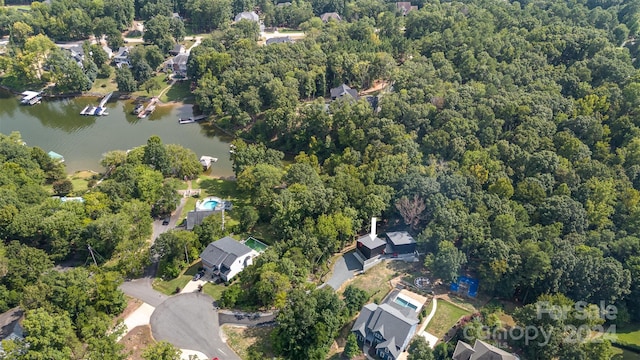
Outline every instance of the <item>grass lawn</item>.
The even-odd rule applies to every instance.
[[[363,274],[356,277],[350,282],[345,283],[340,290],[341,293],[347,285],[350,284],[367,291],[370,300],[376,300],[381,301],[391,288],[392,288],[388,281],[409,269],[413,268],[414,264],[401,261],[385,261],[380,263],[368,270]]]
[[[462,316],[469,315],[472,313],[459,307],[447,301],[438,298],[436,313],[425,330],[441,339],[456,323]]]
[[[151,97],[158,96],[164,88],[165,89],[168,85],[166,81],[168,75],[165,73],[159,73],[147,81],[153,81],[157,83],[156,88],[148,92],[142,89],[132,93],[133,96],[146,97]]]
[[[622,326],[617,328],[616,331],[617,340],[621,343],[625,344],[634,345],[640,348],[640,324],[629,324],[631,325]]]
[[[166,281],[160,278],[154,279],[152,287],[156,290],[168,295],[174,294],[177,287],[181,289],[191,280],[196,273],[198,268],[202,266],[200,260],[192,265],[185,271],[177,277],[171,280]]]
[[[73,185],[73,191],[77,193],[85,193],[88,189],[88,183],[91,178],[94,174],[94,173],[87,171],[79,171],[71,175],[70,179]]]
[[[624,349],[618,348],[614,346],[612,349],[613,349],[613,355],[610,360],[636,360],[640,359],[640,354],[629,351]]]
[[[160,97],[160,101],[165,103],[170,102],[178,102],[193,103],[194,97],[190,90],[190,81],[179,81],[174,84],[165,92]]]
[[[226,286],[224,284],[220,284],[208,283],[203,286],[203,292],[207,294],[216,300],[220,300],[222,292],[225,290]]]
[[[192,210],[194,210],[197,199],[193,197],[189,197],[186,201],[185,205],[182,210],[179,218],[178,223],[181,223],[180,219],[186,219],[187,213]]]
[[[90,88],[89,92],[94,93],[99,93],[106,94],[112,92],[117,91],[117,84],[115,80],[115,69],[109,78],[96,78],[91,89]]]
[[[4,8],[10,8],[18,10],[24,10],[29,11],[31,10],[31,6],[29,5],[5,5]]]
[[[163,280],[159,278],[154,279],[153,284],[154,289],[168,295],[171,295],[176,293],[175,291],[178,287],[182,289],[192,278],[192,276],[186,275],[181,275],[176,278],[168,281]]]
[[[256,352],[261,354],[260,358],[269,359],[274,358],[274,353],[271,344],[271,334],[274,328],[272,327],[240,327],[227,325],[223,325],[222,329],[227,338],[227,342],[232,349],[236,352],[241,359],[249,359],[249,352]]]

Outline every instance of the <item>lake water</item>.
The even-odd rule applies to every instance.
[[[174,143],[191,149],[199,156],[206,155],[218,158],[218,162],[212,165],[211,174],[218,176],[233,176],[232,166],[229,156],[229,142],[232,140],[209,125],[197,123],[178,125],[178,118],[192,116],[192,105],[159,106],[152,115],[144,119],[139,119],[132,113],[134,106],[132,101],[112,101],[107,104],[108,116],[83,116],[78,113],[88,104],[96,106],[100,99],[91,97],[48,101],[32,106],[21,106],[18,98],[0,90],[0,133],[7,135],[14,131],[19,131],[24,141],[30,146],[38,146],[46,152],[53,151],[64,156],[67,171],[71,173],[80,170],[104,171],[99,162],[103,154],[111,150],[125,150],[145,144],[148,138],[153,135],[159,135],[165,144]]]

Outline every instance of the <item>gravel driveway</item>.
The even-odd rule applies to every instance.
[[[213,306],[213,299],[205,294],[196,292],[172,296],[158,306],[152,315],[150,323],[153,335],[156,340],[165,340],[180,348],[196,350],[206,354],[209,358],[218,357],[225,360],[241,360],[221,339],[218,315]]]

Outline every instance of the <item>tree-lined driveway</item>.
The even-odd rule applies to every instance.
[[[180,348],[197,350],[205,354],[210,358],[216,357],[226,360],[241,360],[221,339],[218,315],[213,306],[213,299],[206,294],[195,292],[176,295],[172,296],[159,305],[152,314],[150,323],[153,335],[156,340],[165,340]]]

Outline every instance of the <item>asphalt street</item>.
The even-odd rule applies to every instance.
[[[241,360],[221,339],[218,315],[213,306],[213,299],[205,294],[196,292],[176,295],[169,298],[157,307],[151,317],[150,323],[153,335],[156,340],[165,340],[180,348],[196,350],[205,354],[210,358],[216,357],[226,360]]]

